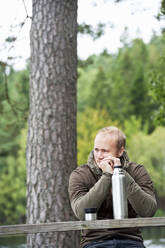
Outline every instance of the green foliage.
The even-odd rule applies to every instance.
[[[157,16],[157,19],[160,20],[165,18],[165,0],[161,0],[161,5],[160,10]]]
[[[152,178],[158,195],[161,196],[165,196],[164,177],[165,179],[165,152],[164,154],[165,146],[165,128],[163,127],[159,127],[155,129],[155,131],[151,134],[146,134],[143,132],[139,132],[133,135],[130,139],[128,149],[129,155],[131,159],[131,160],[144,165],[148,171]]]
[[[152,75],[151,84],[151,94],[153,97],[153,101],[159,105],[159,108],[155,111],[154,115],[156,123],[163,125],[165,125],[165,81],[163,73],[162,72],[160,73],[156,73]]]
[[[9,89],[9,95],[10,101],[14,106],[15,110],[17,113],[17,117],[21,118],[20,119],[20,121],[26,121],[28,116],[29,98],[29,70],[28,68],[26,69],[18,72],[14,72],[12,69],[8,79],[8,84],[10,84]]]
[[[149,53],[150,51],[141,39],[136,39],[119,50],[118,55],[111,55],[105,52],[96,57],[96,56],[90,57],[90,60],[79,63],[79,67],[78,94],[78,110],[81,111],[86,107],[101,109],[104,108],[108,113],[111,120],[117,120],[123,126],[124,121],[127,119],[129,120],[133,115],[142,120],[142,126],[148,123],[150,132],[154,128],[153,115],[153,110],[158,108],[157,104],[152,101],[152,97],[150,94],[149,83],[150,59]]]
[[[78,26],[78,32],[81,34],[85,34],[90,35],[93,39],[94,40],[98,39],[99,38],[104,34],[104,30],[106,25],[102,23],[98,23],[96,28],[95,28],[88,24],[84,23],[80,24]]]
[[[164,67],[165,63],[165,59],[164,55],[165,51],[165,30],[163,27],[162,29],[162,35],[158,37],[157,38],[155,34],[151,42],[151,46],[149,46],[151,52],[154,51],[154,54],[152,53],[156,59],[153,62],[150,72],[150,81],[149,79],[151,90],[151,95],[153,98],[153,102],[158,105],[158,109],[154,112],[154,117],[156,124],[154,125],[165,125],[165,92],[165,84],[164,80],[165,74]],[[165,0],[161,0],[160,10],[156,18],[160,21],[165,19]],[[153,45],[155,45],[155,49],[154,47]]]
[[[0,95],[0,112],[1,116],[0,121],[0,171],[6,170],[7,166],[6,159],[9,155],[14,157],[18,148],[18,145],[16,141],[18,135],[19,135],[21,128],[24,127],[27,120],[28,110],[28,99],[29,81],[28,70],[24,70],[20,72],[14,72],[12,68],[8,76],[6,74],[6,68],[1,67],[0,78],[1,79],[0,84],[0,90],[1,88]]]
[[[10,43],[15,41],[17,38],[14,36],[9,36],[11,37],[7,37],[5,40],[5,41]]]
[[[23,129],[17,139],[19,149],[16,158],[12,156],[11,155],[7,157],[6,162],[6,168],[5,172],[0,174],[0,189],[1,187],[0,196],[0,203],[1,201],[0,208],[0,224],[12,224],[21,223],[25,222],[26,199],[26,168],[25,163],[26,165],[25,155],[26,135],[27,129]]]
[[[165,34],[164,33],[161,37],[161,40],[159,37],[158,41],[153,40],[152,43],[154,43],[157,41],[158,45],[157,51],[156,49],[158,60],[157,58],[157,63],[154,63],[150,70],[150,76],[149,80],[150,84],[150,94],[152,97],[153,102],[158,105],[158,107],[156,111],[154,113],[154,118],[156,122],[156,125],[165,125],[165,78],[165,73],[164,69],[165,61],[164,55],[162,55],[165,51],[165,45],[163,47],[162,44],[165,44]]]
[[[2,66],[1,64],[0,77],[0,112],[1,116],[0,121],[0,189],[1,187],[0,196],[0,220],[1,224],[10,224],[21,223],[25,221],[25,199],[26,181],[25,158],[25,130],[21,131],[25,126],[27,121],[28,109],[28,102],[29,80],[29,74],[28,70],[25,70],[16,72],[11,68],[7,68],[6,65]]]
[[[124,129],[123,129],[125,134],[127,138],[127,146],[129,147],[131,140],[132,136],[136,135],[137,133],[141,132],[142,128],[142,121],[141,119],[137,119],[135,116],[131,116],[130,120],[125,120],[124,125]],[[148,126],[147,123],[144,127],[143,125],[143,131],[144,135],[148,133]]]
[[[164,217],[165,215],[165,211],[163,211],[163,210],[159,208],[156,212],[154,216],[155,217]]]

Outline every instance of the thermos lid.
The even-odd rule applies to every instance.
[[[122,165],[117,165],[115,166],[113,167],[115,168],[122,168]]]
[[[96,213],[97,212],[97,208],[85,208],[85,213]]]

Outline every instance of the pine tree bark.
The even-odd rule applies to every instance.
[[[30,84],[30,108],[28,128],[27,153],[27,223],[41,223],[74,220],[68,196],[68,181],[70,173],[76,166],[76,91],[77,69],[77,0],[33,0],[33,13],[30,37],[31,45],[31,61]],[[28,235],[27,242],[27,247],[45,247],[74,248],[79,247],[79,233],[75,232],[58,232],[56,233],[47,233],[32,235]]]

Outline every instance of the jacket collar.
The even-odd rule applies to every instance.
[[[123,167],[123,169],[127,170],[129,163],[129,159],[126,149],[123,153],[123,154],[120,159],[121,163]]]
[[[89,155],[88,160],[88,162],[87,162],[89,166],[94,173],[95,175],[100,176],[102,175],[102,171],[98,166],[95,161],[94,156],[93,150],[92,150]]]

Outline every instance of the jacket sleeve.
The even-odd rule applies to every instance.
[[[157,209],[157,204],[154,193],[153,186],[151,179],[147,171],[142,165],[138,165],[135,169],[134,174],[138,176],[133,179],[129,173],[125,172],[126,178],[126,184],[127,196],[130,203],[137,214],[142,217],[152,217],[155,213]]]
[[[71,203],[71,206],[74,213],[78,219],[83,220],[85,215],[84,214],[84,209],[87,208],[95,207],[99,209],[107,194],[110,188],[111,182],[111,175],[107,173],[104,173],[101,177],[94,185],[94,186],[89,189],[87,187],[85,184],[85,175],[80,171],[76,170],[72,172],[72,173],[69,180],[69,195]]]

